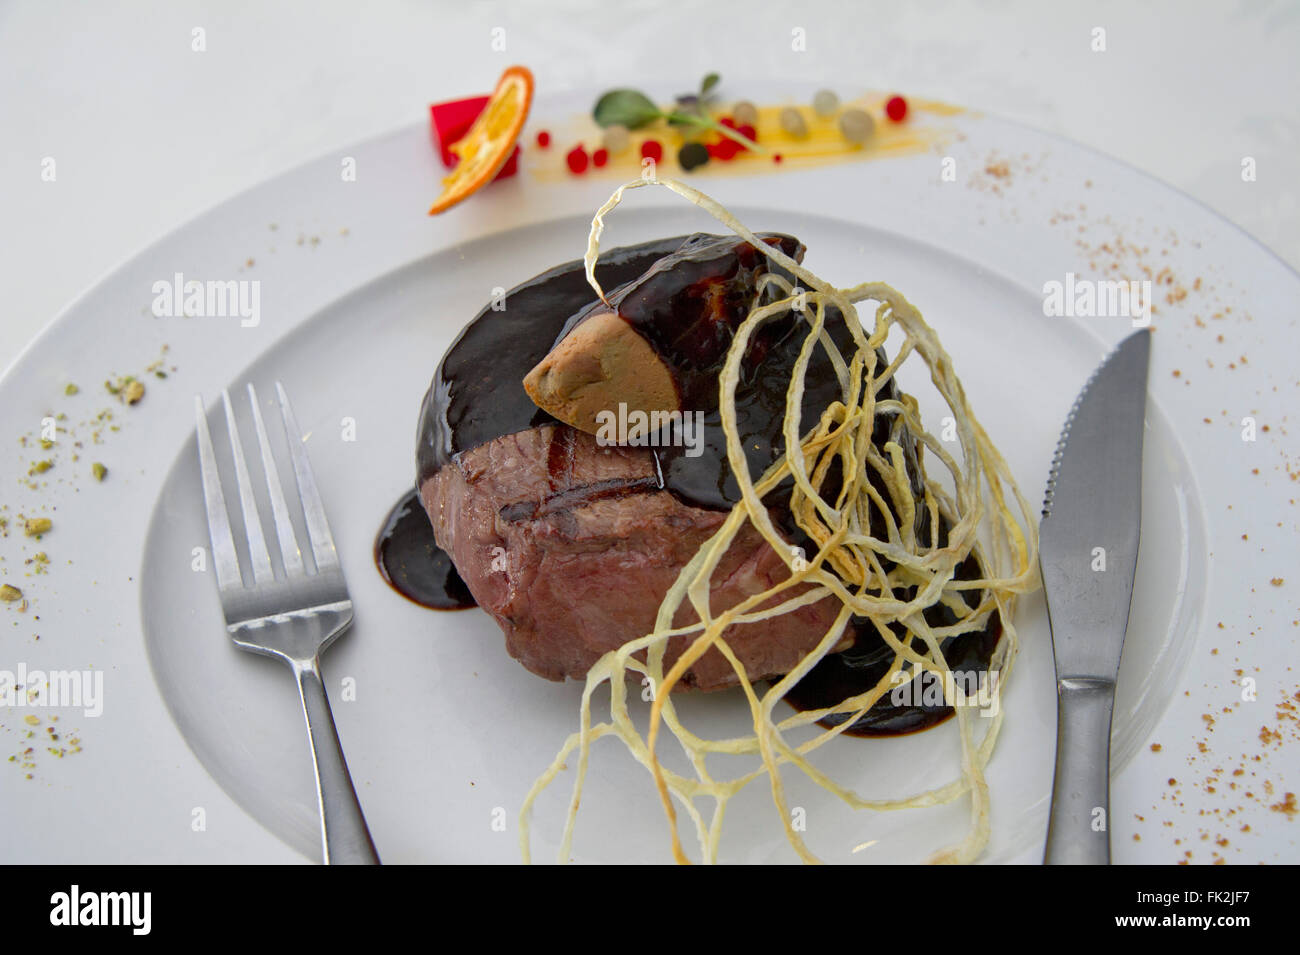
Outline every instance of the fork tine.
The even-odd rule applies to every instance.
[[[239,494],[255,584],[274,582],[274,574],[267,549],[260,517],[258,512],[228,391],[223,389],[222,396],[234,461]]]
[[[196,423],[196,437],[199,453],[202,482],[215,571],[219,589],[223,591],[233,588],[243,588],[243,582],[218,471],[203,402],[201,396],[195,394]]]
[[[279,544],[286,575],[290,576],[303,574],[304,565],[283,492],[254,385],[250,382],[247,386],[270,499]]]
[[[276,388],[291,454],[296,481],[318,573],[339,568],[339,560],[303,442],[302,433],[299,429],[287,395],[281,383],[277,381]]]

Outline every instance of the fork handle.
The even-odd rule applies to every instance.
[[[380,864],[353,785],[337,733],[326,691],[320,675],[318,658],[306,662],[296,661],[292,665],[296,674],[316,772],[322,831],[323,859],[326,864]]]
[[[1106,865],[1110,864],[1109,759],[1110,734],[1114,697],[1114,683],[1108,680],[1063,678],[1058,681],[1058,727],[1057,756],[1044,864]]]

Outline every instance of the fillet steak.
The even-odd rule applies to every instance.
[[[503,436],[463,454],[424,480],[419,489],[439,546],[448,552],[478,604],[502,625],[508,652],[532,672],[549,679],[582,678],[601,655],[652,631],[659,605],[681,569],[726,519],[725,512],[688,506],[660,487],[653,456],[647,448],[601,447],[591,435],[558,422]],[[729,627],[723,635],[744,665],[750,680],[786,673],[824,637],[841,606],[833,596],[764,621]],[[715,614],[789,576],[787,565],[748,523],[732,542],[715,573],[710,606]],[[718,650],[711,650],[687,671],[683,686],[712,690],[739,683],[736,673]],[[693,638],[684,636],[671,639],[665,659],[669,666]],[[699,620],[687,602],[673,621],[677,627]],[[809,588],[799,584],[786,594],[791,597]]]

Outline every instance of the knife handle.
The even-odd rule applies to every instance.
[[[1114,682],[1104,679],[1082,678],[1065,678],[1057,680],[1058,702],[1058,730],[1056,766],[1044,864],[1106,865],[1110,864],[1109,758],[1110,736],[1114,696]]]

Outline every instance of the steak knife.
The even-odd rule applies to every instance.
[[[1150,336],[1145,328],[1125,339],[1085,384],[1065,423],[1052,465],[1040,525],[1040,562],[1054,650],[1058,712],[1057,751],[1044,864],[1110,864],[1109,757],[1114,692],[1129,615],[1140,540],[1142,454]]]

